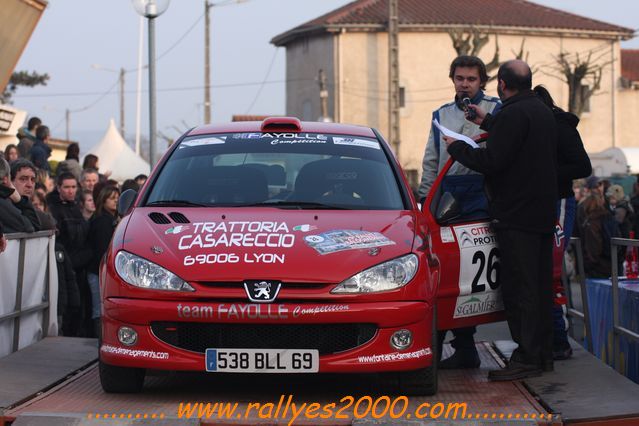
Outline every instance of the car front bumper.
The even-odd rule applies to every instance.
[[[345,372],[352,373],[417,370],[431,365],[433,359],[432,346],[433,307],[424,302],[379,302],[336,304],[306,303],[265,304],[226,303],[207,303],[200,301],[180,302],[117,298],[108,298],[104,300],[102,323],[102,340],[100,350],[100,361],[111,365],[166,370],[205,371],[205,355],[201,349],[210,345],[207,341],[191,342],[206,336],[206,332],[190,338],[191,344],[200,348],[186,347],[183,339],[170,340],[166,335],[186,327],[200,329],[233,327],[236,333],[257,328],[273,330],[295,328],[298,332],[307,328],[321,334],[322,327],[336,329],[342,325],[351,329],[358,324],[375,327],[366,342],[332,353],[320,353],[319,372]],[[398,350],[391,346],[391,337],[397,330],[409,330],[412,334],[412,344],[404,350]],[[123,326],[130,327],[137,332],[137,343],[127,347],[118,340],[118,329]],[[310,347],[299,347],[299,340],[293,338],[285,343],[289,349],[315,349]],[[211,342],[210,347],[216,347],[220,343]],[[249,343],[240,347],[251,347]],[[163,333],[157,332],[161,326]]]

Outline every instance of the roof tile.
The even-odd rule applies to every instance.
[[[624,33],[628,36],[633,36],[634,30],[540,5],[524,0],[400,0],[399,5],[399,17],[400,25],[431,25],[435,26],[458,25],[525,27],[582,31],[598,31]],[[335,26],[359,24],[385,25],[388,19],[388,0],[356,0],[344,6],[301,25],[288,32],[274,38],[275,43],[286,34],[302,32],[306,29],[310,29],[325,26]]]

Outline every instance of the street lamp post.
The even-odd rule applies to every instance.
[[[149,150],[149,163],[152,170],[156,160],[156,100],[155,77],[155,23],[154,19],[161,15],[167,9],[169,4],[169,0],[132,0],[133,6],[138,13],[148,19],[148,38],[149,60],[149,122],[150,130],[149,141],[150,145]]]
[[[204,0],[205,14],[205,29],[204,52],[204,124],[211,124],[211,97],[210,93],[211,85],[210,73],[211,68],[210,63],[210,13],[213,7],[226,6],[233,4],[238,4],[249,0],[226,0],[218,2],[211,2],[208,0]]]

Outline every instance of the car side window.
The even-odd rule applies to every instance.
[[[484,189],[484,176],[480,174],[465,174],[461,175],[447,174],[442,181],[436,199],[435,216],[439,224],[451,224],[490,219],[486,195]]]

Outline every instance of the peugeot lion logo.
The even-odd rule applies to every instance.
[[[462,247],[464,247],[467,245],[473,245],[473,242],[468,232],[464,230],[461,235],[460,238],[462,243]]]
[[[274,301],[278,294],[281,287],[281,282],[263,281],[248,281],[243,284],[248,297],[251,302],[266,303]]]

